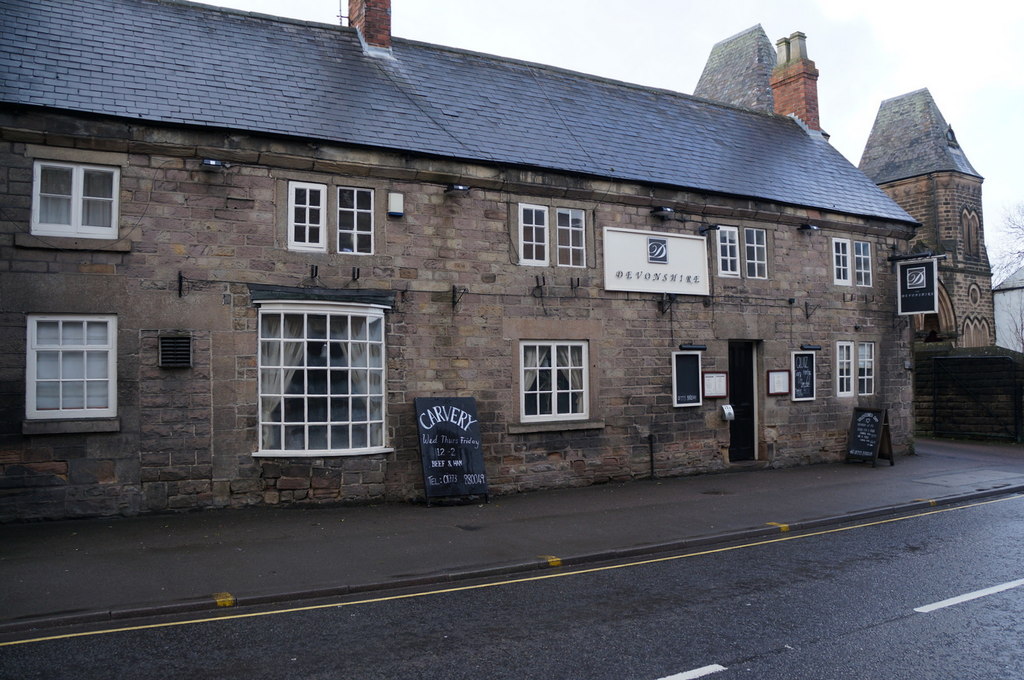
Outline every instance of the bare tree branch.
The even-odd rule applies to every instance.
[[[1004,231],[1007,238],[1007,244],[993,264],[993,280],[1001,281],[1024,265],[1024,202],[1019,202],[1007,209],[1004,215]]]

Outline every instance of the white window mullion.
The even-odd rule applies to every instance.
[[[847,286],[851,285],[850,263],[850,242],[848,239],[832,238],[832,251],[834,284]]]
[[[588,344],[581,341],[522,341],[520,352],[520,397],[521,417],[524,422],[573,420],[586,419],[589,413]]]
[[[853,351],[854,343],[842,341],[836,343],[836,392],[838,397],[847,397],[853,395]]]
[[[120,168],[42,161],[36,161],[33,168],[33,186],[30,231],[32,235],[113,239],[118,237]],[[58,183],[67,185],[63,187],[54,186]]]
[[[858,395],[866,396],[874,394],[875,356],[875,344],[871,342],[857,344],[858,360]]]
[[[385,371],[386,364],[383,313],[379,308],[323,303],[279,303],[264,303],[260,311],[259,336],[259,364],[260,426],[258,455],[292,456],[347,455],[381,451],[385,445],[386,390]]]
[[[116,317],[93,315],[33,315],[28,318],[26,373],[26,419],[68,419],[114,417],[117,412],[116,375]]]
[[[549,261],[548,252],[548,209],[544,206],[528,204],[519,204],[518,208],[519,220],[519,242],[520,264],[526,265],[547,266]]]
[[[725,277],[740,277],[738,228],[731,226],[721,226],[716,233],[717,237],[719,275]]]
[[[297,250],[323,252],[326,250],[326,227],[325,220],[327,212],[327,185],[321,184],[298,182],[290,182],[288,189],[288,246],[290,250]]]

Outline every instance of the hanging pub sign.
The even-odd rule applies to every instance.
[[[649,231],[632,230],[606,227],[603,231],[604,259],[604,289],[611,290],[709,296],[708,264],[706,239],[702,237]]]
[[[414,405],[419,437],[425,494],[429,505],[431,498],[483,495],[486,499],[488,490],[481,446],[481,436],[475,401],[473,397],[450,397],[446,398],[414,398]]]
[[[897,262],[898,286],[898,315],[928,314],[938,312],[938,292],[937,259],[933,258],[914,260]]]

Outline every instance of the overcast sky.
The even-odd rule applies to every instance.
[[[974,168],[986,179],[983,186],[985,230],[991,256],[998,254],[1006,210],[1024,197],[1024,3],[989,0],[955,3],[930,0],[726,0],[717,2],[677,0],[392,0],[392,33],[396,36],[530,61],[685,93],[692,94],[713,44],[760,23],[772,42],[799,30],[807,35],[808,54],[819,70],[819,103],[821,124],[835,146],[854,166],[858,163],[879,106],[882,100],[928,87]],[[339,0],[205,0],[211,4],[338,25]]]

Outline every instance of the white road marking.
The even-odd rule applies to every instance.
[[[660,679],[661,680],[693,680],[718,672],[726,670],[726,667],[716,664],[710,665],[677,674]]]
[[[1024,586],[1024,578],[999,585],[958,596],[938,602],[913,609],[916,613],[926,613],[1004,591],[1022,586]]]

